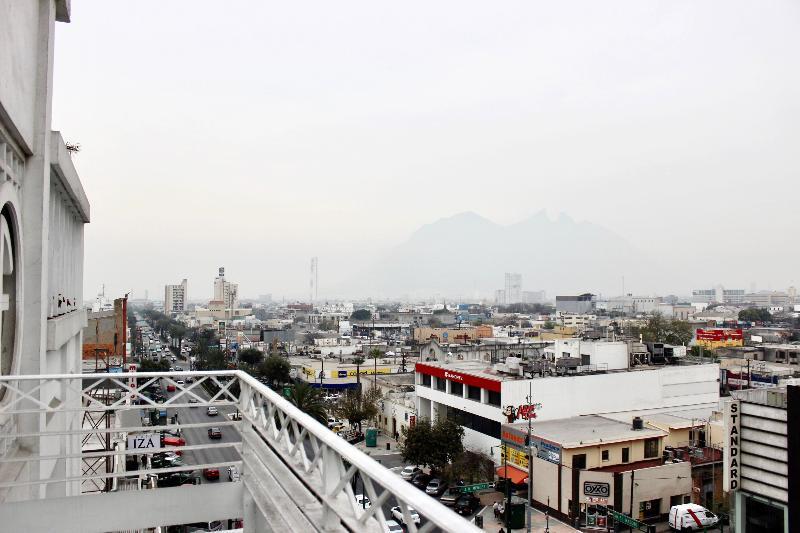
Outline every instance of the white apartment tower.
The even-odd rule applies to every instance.
[[[506,304],[518,303],[522,302],[522,275],[518,273],[505,273],[505,294]]]
[[[168,285],[165,286],[164,311],[166,313],[176,313],[186,311],[187,293],[187,279],[183,279],[180,284]]]
[[[223,302],[224,308],[229,309],[233,309],[238,307],[238,284],[229,282],[225,280],[225,276],[224,267],[219,267],[219,276],[214,279],[214,300],[216,301]]]

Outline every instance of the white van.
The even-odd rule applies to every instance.
[[[672,506],[669,513],[669,526],[673,529],[679,531],[695,531],[716,525],[719,521],[719,517],[705,508],[696,504],[689,503],[685,504]]]

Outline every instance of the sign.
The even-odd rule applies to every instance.
[[[698,329],[696,333],[697,339],[697,344],[710,348],[715,348],[725,346],[743,346],[743,334],[742,329]]]
[[[501,381],[482,377],[460,372],[422,363],[415,363],[415,372],[432,376],[443,379],[447,379],[478,388],[483,388],[495,392],[501,392]]]
[[[494,486],[494,483],[489,482],[481,483],[459,487],[455,487],[462,493],[472,493],[477,491],[495,487]]]
[[[416,423],[416,417],[415,415],[411,415],[409,418],[409,425],[411,428],[415,427]]]
[[[376,369],[362,369],[359,371],[355,370],[351,370],[347,371],[347,376],[355,376],[358,374],[364,375],[383,374],[390,374],[392,369],[388,368],[381,367]]]
[[[740,466],[739,462],[740,458],[740,404],[739,400],[731,400],[724,405],[724,417],[725,439],[723,453],[724,464],[723,473],[723,490],[726,492],[731,492],[738,489],[740,478]]]
[[[648,525],[640,522],[631,517],[613,510],[611,509],[607,509],[608,515],[615,520],[617,525],[627,526],[645,532],[649,531]]]
[[[162,448],[160,435],[156,433],[152,433],[150,434],[142,434],[128,435],[127,442],[127,450],[147,450],[160,449]]]
[[[585,481],[583,485],[583,494],[590,497],[607,499],[610,495],[610,483],[589,481]]]
[[[528,455],[525,451],[504,444],[501,448],[501,462],[504,461],[517,466],[524,470],[528,470]]]
[[[128,386],[132,388],[135,388],[137,384],[136,379],[135,377],[129,377],[128,380]],[[132,373],[136,372],[137,366],[136,364],[129,364],[128,367],[128,372]]]

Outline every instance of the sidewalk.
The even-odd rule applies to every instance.
[[[483,518],[483,530],[492,533],[496,533],[502,528],[506,533],[517,532],[527,532],[526,527],[510,530],[505,528],[502,522],[494,517],[492,504],[502,499],[502,494],[495,491],[480,494],[481,503],[487,506],[479,513]],[[537,509],[533,509],[532,514],[532,523],[531,532],[540,533],[547,531],[551,533],[578,533],[579,531],[551,517],[549,519],[549,530],[547,516]]]
[[[363,440],[355,444],[355,447],[371,456],[390,455],[399,453],[397,442],[392,438],[380,433],[377,436],[377,447],[366,447],[366,442]],[[387,442],[389,445],[389,450],[386,449]]]

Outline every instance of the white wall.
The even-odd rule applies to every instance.
[[[38,28],[39,2],[14,0],[0,0],[0,75],[0,102],[28,146],[33,146],[34,126],[34,114],[36,93],[36,75],[39,32]]]

